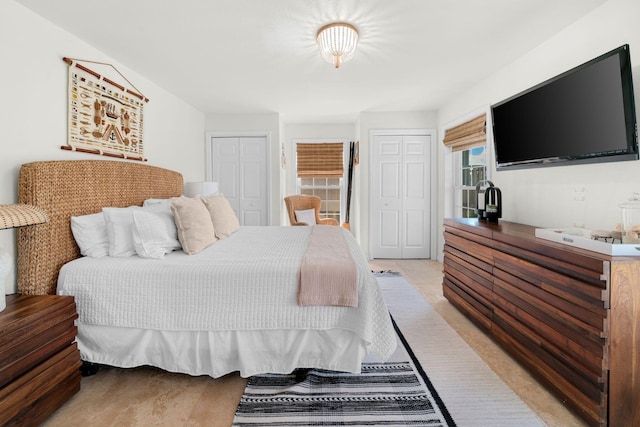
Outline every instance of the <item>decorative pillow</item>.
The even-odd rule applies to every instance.
[[[215,230],[208,210],[202,201],[198,198],[180,198],[172,200],[171,207],[178,233],[178,238],[182,246],[184,252],[190,255],[198,253],[215,242],[216,240]]]
[[[107,230],[109,241],[109,257],[127,257],[136,255],[135,247],[133,239],[133,217],[132,212],[136,209],[141,209],[138,205],[125,208],[102,208],[107,226]]]
[[[71,229],[73,235],[82,255],[97,258],[109,255],[109,241],[106,224],[103,212],[93,214],[71,217]]]
[[[295,210],[295,214],[297,222],[301,222],[305,223],[309,226],[317,225],[316,224],[316,222],[315,209],[309,209],[307,210]]]
[[[222,195],[217,195],[201,198],[210,214],[217,238],[222,239],[228,237],[240,228],[239,221],[228,200]]]
[[[161,206],[162,210],[156,212],[145,208],[133,210],[133,238],[135,251],[140,257],[145,258],[162,259],[165,254],[181,248],[178,238],[177,231],[173,216],[170,211],[166,211],[165,207]],[[157,206],[152,205],[154,209]]]

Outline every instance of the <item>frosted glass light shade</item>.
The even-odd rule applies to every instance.
[[[326,25],[319,30],[317,34],[317,41],[322,58],[326,61],[334,65],[335,68],[339,68],[342,63],[350,60],[354,55],[358,40],[359,35],[357,29],[351,24],[338,22]]]
[[[214,195],[218,193],[218,182],[212,182],[203,181],[199,182],[185,182],[185,196],[190,197],[205,197],[210,195]]]

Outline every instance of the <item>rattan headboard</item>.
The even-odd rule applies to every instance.
[[[78,160],[73,161],[49,161],[28,163],[21,166],[18,187],[18,202],[35,205],[45,210],[50,218],[50,223],[20,228],[17,233],[18,265],[18,293],[30,295],[56,294],[58,272],[62,265],[81,256],[70,229],[70,217],[100,212],[103,207],[123,207],[142,204],[146,198],[166,198],[180,196],[183,192],[183,176],[178,172],[138,163],[100,160]]]

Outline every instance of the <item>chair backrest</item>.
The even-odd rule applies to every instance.
[[[286,207],[291,225],[303,225],[296,220],[295,210],[302,210],[315,209],[316,223],[320,224],[319,214],[321,203],[321,199],[316,196],[297,194],[299,195],[291,195],[284,198]]]

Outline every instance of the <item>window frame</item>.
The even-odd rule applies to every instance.
[[[476,186],[478,182],[489,179],[488,156],[488,145],[484,144],[463,150],[453,152],[454,158],[454,211],[456,217],[467,218],[476,218],[477,216],[475,209],[477,201]],[[466,152],[470,157],[470,151],[477,148],[483,148],[483,160],[484,164],[482,166],[464,165],[464,157]],[[482,169],[481,178],[477,179],[472,176],[474,170]],[[472,174],[469,178],[470,183],[465,183],[464,174],[467,170]],[[463,205],[466,198],[467,200],[467,206]],[[469,195],[473,199],[469,200]],[[467,191],[467,196],[464,195]]]
[[[327,214],[324,210],[325,202],[321,206],[320,216],[334,218],[340,223],[344,223],[346,212],[346,205],[347,179],[349,147],[349,140],[345,139],[302,139],[293,141],[294,165],[293,171],[295,180],[295,190],[296,194],[309,194],[302,191],[315,189],[324,190],[339,190],[340,195],[339,206],[339,214],[337,218],[334,214]],[[302,143],[306,144],[313,143],[341,143],[343,146],[343,173],[342,177],[338,178],[340,184],[336,185],[302,185],[302,179],[310,179],[297,177],[298,166],[297,149],[297,143]],[[336,179],[334,178],[319,178],[322,179]],[[321,197],[322,201],[326,200]]]

